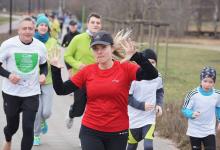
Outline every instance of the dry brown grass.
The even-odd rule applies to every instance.
[[[157,130],[158,130],[160,135],[173,140],[175,142],[176,142],[178,147],[182,149],[180,150],[186,150],[190,149],[189,145],[189,141],[186,135],[187,124],[187,120],[182,116],[180,111],[181,107],[181,105],[179,102],[175,102],[171,104],[171,103],[166,104],[164,107],[163,117],[158,119],[157,121],[158,127],[157,125]]]

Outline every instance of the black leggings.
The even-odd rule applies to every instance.
[[[4,102],[4,111],[6,115],[6,118],[7,124],[4,129],[5,138],[8,143],[12,140],[12,137],[16,132],[18,130],[20,117],[20,112],[22,112],[22,125],[23,135],[21,143],[21,150],[31,150],[33,143],[33,139],[34,133],[33,135],[35,117],[38,109],[39,101],[39,96],[37,95],[32,96],[28,97],[20,97],[9,95],[3,92],[2,93],[2,94]]]
[[[192,150],[202,150],[202,143],[204,146],[205,150],[216,150],[216,144],[215,135],[210,135],[208,136],[203,138],[191,137],[190,135],[190,139]]]
[[[84,112],[86,106],[87,98],[86,93],[86,89],[84,88],[80,89],[79,89],[74,92],[74,102],[70,107],[69,113],[69,117],[72,118],[81,116]]]
[[[86,127],[82,125],[80,131],[80,138],[81,142],[82,150],[126,150],[127,141],[128,137],[128,131],[126,130],[118,132],[102,132]]]

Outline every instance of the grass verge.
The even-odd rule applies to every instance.
[[[168,66],[166,71],[167,73],[166,79],[164,84],[165,92],[165,100],[164,113],[162,117],[157,120],[157,131],[159,131],[160,135],[174,140],[177,144],[178,147],[182,150],[186,150],[190,149],[189,144],[188,137],[185,135],[187,126],[187,120],[181,115],[180,110],[182,106],[185,95],[192,89],[199,86],[200,79],[199,78],[200,74],[200,70],[205,66],[212,66],[216,68],[217,72],[217,78],[215,88],[220,89],[220,52],[208,50],[191,49],[187,48],[170,47],[168,53],[168,60],[165,60],[165,51],[162,46],[158,51],[158,68],[163,76],[165,72],[165,62],[168,61]],[[219,135],[217,135],[217,143],[219,143],[220,139]],[[220,149],[219,144],[217,149]]]
[[[9,22],[9,18],[7,17],[5,17],[1,16],[0,19],[0,25],[5,23],[8,22]]]

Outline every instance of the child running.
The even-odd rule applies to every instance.
[[[158,116],[162,116],[162,109],[164,93],[162,81],[162,77],[159,75],[156,79],[150,80],[133,81],[129,92],[129,104],[128,108],[129,118],[129,127],[130,125],[127,150],[136,150],[139,142],[144,139],[144,150],[153,150],[153,136],[155,128],[155,124],[156,112]],[[153,49],[147,49],[142,52],[143,58],[144,56],[145,61],[149,61],[155,67],[156,67],[157,61],[157,56]]]
[[[215,138],[216,130],[216,115],[219,121],[220,117],[220,91],[215,89],[214,87],[216,79],[216,70],[212,67],[206,67],[202,69],[200,76],[200,86],[191,91],[186,95],[184,104],[182,110],[183,115],[188,119],[188,127],[186,135],[189,135],[192,150],[201,150],[202,148],[202,143],[204,146],[205,150],[216,150],[216,142]],[[218,128],[217,126],[218,132],[220,129],[220,125],[218,122]]]

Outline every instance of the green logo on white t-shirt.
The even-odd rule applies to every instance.
[[[16,65],[19,71],[21,71],[23,73],[28,73],[32,71],[36,67],[38,60],[38,53],[15,53],[15,59]]]

